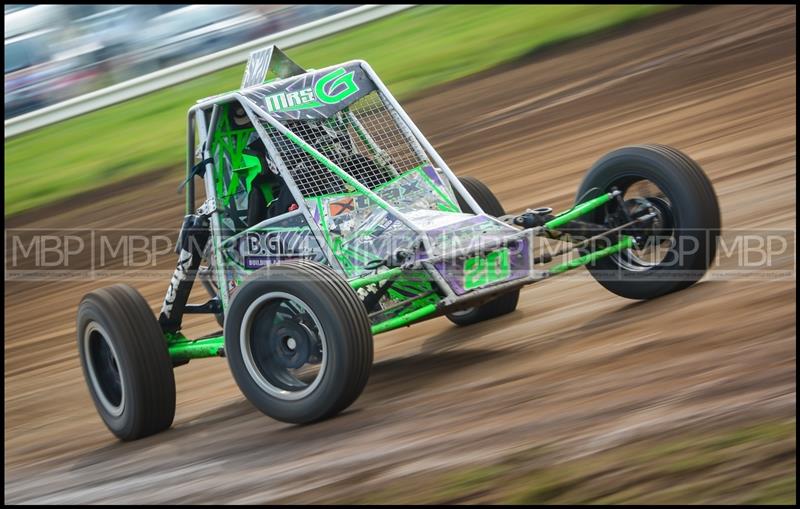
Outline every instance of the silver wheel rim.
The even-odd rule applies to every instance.
[[[244,315],[240,329],[240,347],[245,366],[249,374],[261,389],[273,396],[283,400],[299,400],[311,394],[319,385],[325,373],[327,362],[327,342],[324,332],[316,315],[311,308],[298,298],[285,292],[269,292],[254,300],[248,307]],[[261,372],[256,363],[251,346],[251,335],[254,315],[267,301],[282,299],[298,305],[311,316],[318,332],[321,345],[322,355],[319,370],[314,379],[306,388],[298,391],[291,391],[273,385]]]
[[[104,328],[96,322],[92,321],[87,326],[84,332],[83,338],[84,360],[92,387],[105,411],[115,417],[119,416],[124,412],[126,398],[125,387],[125,381],[122,370],[117,371],[120,377],[121,393],[119,405],[114,405],[108,398],[104,389],[101,385],[98,378],[92,355],[92,351],[91,340],[94,334],[98,334],[109,348],[117,367],[119,366],[119,357],[112,342],[108,340],[108,335]]]

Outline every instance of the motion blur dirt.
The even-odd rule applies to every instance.
[[[688,290],[648,302],[631,302],[606,292],[583,271],[525,288],[515,314],[460,330],[443,318],[378,336],[373,374],[363,396],[342,416],[313,426],[293,427],[263,416],[242,397],[222,359],[196,360],[176,370],[179,404],[172,429],[135,443],[119,443],[106,431],[90,400],[79,368],[73,318],[82,295],[111,281],[5,284],[5,496],[9,503],[124,503],[329,501],[433,470],[487,464],[534,445],[555,448],[554,462],[587,456],[638,440],[795,416],[796,396],[794,243],[774,264],[793,275],[779,279],[710,277]],[[481,177],[511,212],[545,204],[560,210],[570,206],[581,177],[598,157],[621,145],[651,142],[673,145],[697,160],[711,177],[720,200],[724,229],[795,229],[796,145],[795,7],[718,6],[684,13],[532,57],[515,68],[485,74],[405,105],[456,173]],[[181,170],[174,169],[153,184],[134,181],[128,188],[10,219],[6,227],[180,227],[183,203],[175,193]],[[135,284],[157,311],[168,282],[163,279]],[[211,332],[214,320],[194,315],[184,320],[189,337]],[[735,268],[732,260],[724,259],[718,270]],[[760,468],[755,459],[742,477]],[[737,502],[736,491],[719,501]],[[702,502],[703,493],[687,501]]]

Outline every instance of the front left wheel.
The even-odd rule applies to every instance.
[[[445,315],[453,323],[459,326],[467,326],[508,314],[516,310],[519,298],[519,288],[505,293],[481,305],[462,310],[450,312]],[[497,218],[506,214],[504,209],[497,198],[485,183],[474,177],[466,176],[458,178],[469,193],[486,213]],[[462,211],[472,212],[463,197],[457,194],[458,203]]]
[[[233,376],[241,390],[250,402],[265,414],[278,420],[298,424],[319,421],[336,415],[355,401],[366,385],[373,361],[373,341],[370,324],[363,304],[345,280],[329,267],[310,261],[295,261],[268,266],[254,272],[241,285],[231,300],[225,320],[225,351]]]
[[[621,192],[621,201],[613,200],[586,215],[589,221],[612,228],[644,214],[655,216],[649,227],[635,231],[636,242],[633,247],[589,264],[587,268],[599,283],[615,294],[632,299],[651,299],[687,288],[702,278],[714,260],[721,228],[721,219],[718,201],[710,180],[697,162],[675,148],[663,145],[651,144],[623,147],[607,154],[594,165],[581,183],[576,199],[580,202],[587,197],[614,190]]]

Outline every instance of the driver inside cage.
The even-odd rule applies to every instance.
[[[284,122],[284,126],[315,148],[318,152],[366,186],[372,188],[390,180],[395,175],[386,168],[382,168],[373,160],[362,155],[354,144],[346,125],[340,119],[332,118],[324,121],[292,120]],[[252,226],[262,221],[297,209],[298,205],[269,157],[262,141],[255,132],[243,153],[258,157],[262,170],[253,182],[248,201],[248,225]],[[352,192],[353,189],[312,156],[288,138],[274,130],[270,130],[270,138],[301,191],[306,196]]]
[[[248,203],[247,226],[253,226],[266,219],[296,210],[298,206],[289,188],[285,184],[283,178],[278,174],[274,164],[268,156],[263,142],[256,134],[254,138],[242,152],[246,155],[255,156],[259,161],[261,169],[257,176],[253,179],[252,186],[248,195]]]
[[[382,168],[371,159],[362,155],[353,140],[345,122],[341,118],[334,117],[326,120],[317,120],[287,121],[283,124],[290,130],[312,146],[321,154],[363,184],[371,188],[391,179],[393,175],[388,171]],[[341,193],[352,191],[340,178],[336,177],[320,162],[286,137],[275,133],[273,140],[287,166],[298,181],[306,183],[314,195]]]

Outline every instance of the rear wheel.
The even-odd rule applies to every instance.
[[[655,214],[655,220],[646,231],[638,231],[636,247],[599,260],[586,267],[599,283],[617,295],[633,299],[650,299],[686,288],[702,278],[715,256],[721,222],[718,201],[710,181],[698,164],[680,151],[664,145],[640,145],[620,148],[601,158],[587,174],[577,193],[578,200],[617,188],[622,194],[624,211],[616,200],[609,201],[606,206],[586,216],[590,221],[612,227],[640,214]]]
[[[77,317],[78,349],[84,375],[92,398],[99,414],[110,431],[122,440],[134,440],[162,431],[170,426],[174,418],[176,394],[172,365],[164,336],[148,304],[136,290],[126,285],[118,284],[88,293],[80,303]]]
[[[459,326],[465,326],[491,319],[513,312],[516,308],[519,296],[518,289],[503,294],[482,305],[445,314],[449,320]],[[489,188],[483,182],[473,177],[466,176],[458,178],[469,193],[487,214],[498,217],[506,214],[499,201]],[[458,203],[462,211],[472,212],[464,199],[457,194]]]
[[[355,401],[366,385],[373,361],[373,345],[370,324],[363,304],[344,279],[328,267],[309,261],[278,263],[253,272],[237,291],[230,304],[225,321],[225,351],[235,380],[248,400],[264,413],[278,420],[293,423],[307,423],[321,420],[339,413]]]

